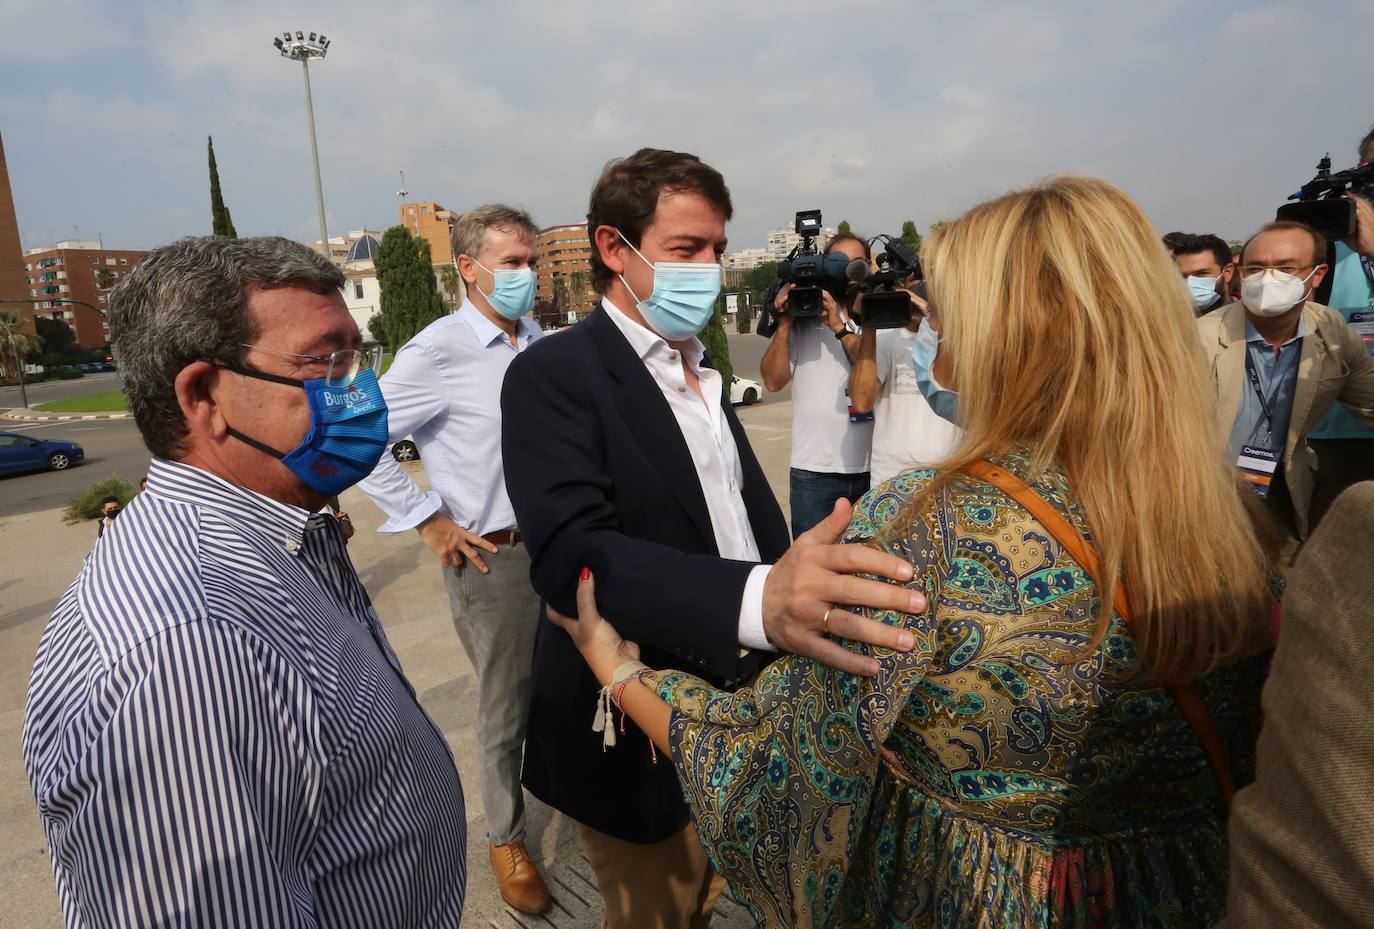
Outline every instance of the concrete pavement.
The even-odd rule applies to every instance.
[[[469,881],[464,926],[502,929],[548,925],[592,929],[600,924],[600,901],[573,822],[530,798],[528,838],[532,854],[541,861],[557,902],[548,917],[520,917],[501,902],[487,864],[485,829],[475,757],[475,677],[453,630],[440,572],[415,534],[382,535],[374,531],[383,519],[379,510],[356,489],[341,497],[358,530],[349,551],[419,698],[451,744],[466,790],[469,838]],[[62,925],[42,835],[22,765],[20,739],[24,698],[38,640],[55,603],[77,573],[96,536],[92,524],[63,525],[60,508],[30,508],[6,501],[0,511],[0,536],[6,556],[0,562],[0,782],[0,871],[6,875],[7,901],[0,913],[0,927],[54,929]],[[739,410],[755,450],[786,513],[791,403],[774,400]],[[713,925],[717,929],[745,929],[752,924],[743,908],[724,900]],[[0,480],[0,495],[20,486],[27,492],[41,482],[20,485]],[[124,427],[138,437],[132,423],[109,422],[104,428]],[[97,476],[88,468],[85,483]],[[414,464],[418,481],[424,473]]]

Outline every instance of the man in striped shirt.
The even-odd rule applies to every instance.
[[[370,375],[358,375],[360,336],[339,293],[344,278],[326,259],[288,240],[199,238],[156,249],[113,291],[110,316],[131,409],[153,457],[148,486],[122,513],[118,532],[106,533],[59,604],[40,644],[26,706],[22,746],[68,926],[456,927],[461,914],[465,879],[465,816],[461,785],[446,741],[416,700],[349,560],[335,519],[319,512],[355,469],[369,469],[384,448],[385,413]],[[320,408],[334,403],[380,413],[382,441],[365,440],[367,417],[343,420],[349,432],[336,432]]]

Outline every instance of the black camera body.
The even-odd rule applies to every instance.
[[[1356,206],[1340,196],[1348,192],[1374,202],[1374,161],[1356,167],[1333,173],[1329,152],[1319,162],[1316,176],[1288,198],[1292,202],[1278,207],[1276,219],[1303,222],[1333,242],[1354,235],[1356,231]]]
[[[924,276],[919,258],[902,240],[883,234],[875,240],[883,242],[883,250],[875,258],[876,270],[864,276],[860,282],[861,301],[859,307],[864,328],[879,329],[903,328],[911,323],[914,308],[909,296],[903,289],[906,281],[914,275],[918,280]]]
[[[821,255],[817,249],[816,239],[821,229],[821,210],[809,210],[796,213],[795,230],[803,239],[777,267],[778,280],[792,284],[783,313],[794,318],[818,318],[823,312],[822,291],[828,291],[837,301],[842,300],[851,282],[845,275],[850,260],[843,254]]]

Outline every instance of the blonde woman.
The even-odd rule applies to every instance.
[[[846,539],[907,557],[933,605],[924,615],[876,614],[913,632],[918,644],[909,654],[872,649],[874,678],[853,677],[793,656],[774,662],[748,690],[723,694],[682,673],[648,671],[595,607],[593,579],[583,572],[577,621],[558,616],[614,699],[676,765],[702,841],[734,891],[766,926],[1053,927],[1200,927],[1223,914],[1226,884],[1225,806],[1236,783],[1248,780],[1272,605],[1264,554],[1236,481],[1223,459],[1188,293],[1144,215],[1121,191],[1099,180],[1063,178],[983,204],[933,235],[925,249],[932,306],[942,329],[934,378],[955,395],[962,441],[937,469],[909,471],[869,492],[855,508]]]

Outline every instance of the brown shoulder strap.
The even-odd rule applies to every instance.
[[[967,466],[964,470],[1001,490],[1019,503],[1041,524],[1100,587],[1100,563],[1095,550],[1071,524],[1042,496],[1013,474],[984,459]],[[1209,711],[1196,688],[1190,685],[1170,685],[1165,688],[1200,740],[1219,787],[1225,807],[1229,811],[1235,788],[1229,757]],[[1124,584],[1119,583],[1114,591],[1113,606],[1129,629],[1134,629],[1133,618]]]

